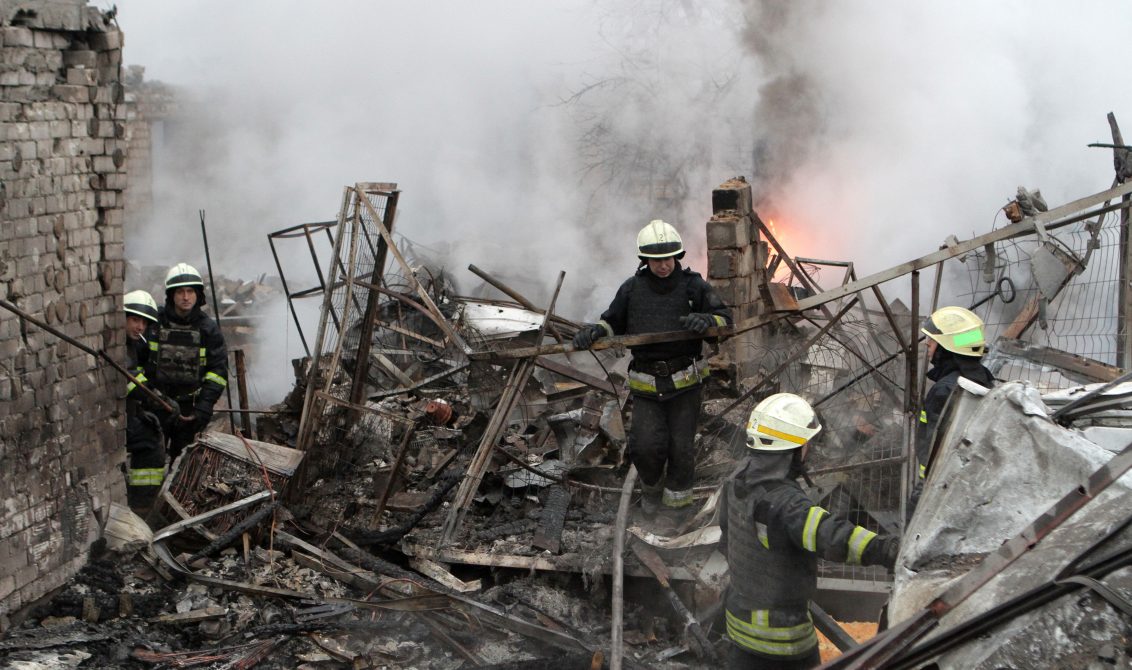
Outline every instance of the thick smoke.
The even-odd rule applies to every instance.
[[[754,178],[761,210],[804,230],[809,255],[855,261],[859,268],[870,272],[933,251],[950,233],[964,239],[1004,223],[997,210],[1013,196],[1018,185],[1038,186],[1052,206],[1107,188],[1112,180],[1110,152],[1085,147],[1090,142],[1109,141],[1105,113],[1132,114],[1132,95],[1117,85],[1121,27],[1132,17],[1132,7],[1096,2],[1075,5],[1071,13],[1060,3],[1009,2],[956,6],[952,3],[837,3],[746,0],[743,42],[763,68],[753,119],[755,143]]]
[[[396,229],[441,257],[462,290],[479,283],[464,267],[473,262],[545,304],[560,269],[567,273],[558,311],[574,319],[594,319],[635,264],[634,233],[652,217],[673,221],[685,232],[691,266],[705,273],[702,225],[710,215],[710,188],[735,175],[747,175],[758,192],[760,214],[773,219],[791,254],[855,261],[860,275],[931,252],[951,233],[962,238],[987,231],[1019,184],[1041,188],[1052,206],[1101,189],[1111,183],[1111,157],[1085,144],[1108,139],[1106,112],[1132,115],[1131,95],[1118,76],[1131,5],[1019,2],[956,6],[952,3],[685,1],[663,0],[602,5],[585,0],[520,3],[229,2],[120,0],[118,17],[126,36],[125,60],[147,67],[147,78],[178,86],[181,111],[162,131],[155,159],[155,217],[127,243],[128,255],[156,263],[201,259],[197,210],[206,209],[216,273],[249,278],[274,270],[265,235],[290,225],[336,218],[343,186],[358,181],[396,181],[403,191]],[[269,367],[302,352],[281,304],[275,334],[280,352]],[[314,281],[300,256],[283,259],[289,279]],[[288,380],[260,382],[282,396]]]

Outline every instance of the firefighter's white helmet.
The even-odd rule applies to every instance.
[[[920,331],[940,344],[943,348],[956,354],[979,357],[986,352],[984,325],[982,319],[968,309],[956,306],[948,306],[935,310],[927,320]]]
[[[680,235],[673,226],[662,220],[657,219],[652,221],[639,232],[637,238],[638,255],[642,258],[660,259],[672,257],[681,258],[684,254],[684,249]]]
[[[204,285],[202,277],[198,271],[193,266],[182,262],[170,268],[166,276],[165,283],[165,287],[166,291],[183,286],[195,286],[203,289]]]
[[[822,429],[812,408],[802,397],[789,393],[778,393],[770,396],[761,401],[752,411],[746,427],[747,447],[762,451],[785,451],[803,446]]]
[[[144,290],[134,290],[125,294],[124,299],[124,312],[144,318],[155,323],[158,322],[158,308],[154,299],[151,294]]]

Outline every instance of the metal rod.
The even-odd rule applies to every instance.
[[[301,451],[305,451],[309,448],[314,432],[313,424],[316,420],[312,416],[316,402],[315,397],[319,369],[321,365],[322,349],[326,334],[328,313],[333,312],[332,295],[325,290],[315,345],[308,374],[298,435],[296,439],[296,448]],[[344,226],[351,190],[346,186],[343,193],[343,200],[339,215],[339,230]],[[340,253],[343,235],[339,235],[334,241],[332,254],[336,256]],[[331,264],[331,281],[338,266]]]
[[[475,274],[492,286],[513,299],[528,310],[536,312],[542,312],[535,305],[522,295],[499,280],[490,275],[473,264],[469,264],[468,270]]]
[[[221,329],[221,314],[220,306],[217,300],[215,288],[215,276],[213,272],[205,222],[205,210],[201,209],[199,213],[200,222],[207,267],[208,271],[210,289],[212,300],[214,316],[218,329]],[[225,388],[228,406],[233,407],[231,386],[225,383]],[[230,424],[230,429],[232,434],[236,433],[235,419],[234,415],[229,414]]]
[[[416,424],[412,423],[406,428],[405,433],[399,446],[397,454],[385,486],[379,499],[374,518],[379,518],[385,509],[386,505],[401,471],[404,459],[416,430]]]
[[[905,364],[906,378],[903,431],[904,440],[902,454],[905,460],[900,481],[900,522],[906,523],[909,513],[908,508],[912,491],[918,476],[915,445],[918,429],[920,397],[917,396],[919,386],[916,376],[918,370],[917,357],[919,338],[915,337],[919,323],[920,295],[919,270],[914,270],[911,274],[911,296],[909,345],[906,355]]]
[[[842,339],[832,332],[829,332],[829,337],[836,342],[840,344],[866,366],[875,374],[893,386],[902,391],[901,385],[897,382],[891,379],[880,370],[875,367],[867,358],[856,350],[850,343]],[[803,316],[804,320],[817,327],[818,325],[814,320],[807,316]],[[888,389],[887,393],[894,402],[898,402],[898,398]],[[882,385],[881,389],[888,388]]]
[[[139,380],[103,350],[96,350],[86,345],[39,320],[31,316],[10,302],[0,299],[0,306],[12,312],[25,321],[34,325],[92,356],[103,359],[132,383],[157,402],[168,412],[172,412],[173,408],[166,400]]]
[[[294,298],[289,289],[285,277],[274,242],[275,237],[271,234],[268,234],[269,245],[274,261],[276,265],[284,292],[287,297],[288,306],[291,313],[306,356],[310,357],[310,350],[305,339],[293,300]]]
[[[871,288],[897,340],[901,350],[906,350],[909,346],[900,328],[896,321],[889,305],[878,285],[871,286]]]
[[[731,403],[713,419],[707,422],[704,426],[705,430],[711,428],[725,421],[724,417],[731,411],[771,381],[777,379],[778,375],[800,356],[806,353],[808,349],[829,331],[856,303],[858,299],[854,296],[829,322],[809,338],[771,372],[764,376],[753,386]]]
[[[321,292],[325,293],[332,289],[328,288],[325,277],[318,259],[318,255],[314,245],[313,238],[309,229],[305,229],[304,232],[307,244],[318,279]],[[337,247],[335,243],[335,239],[332,232],[327,227],[326,232],[330,238],[330,242],[332,253],[337,253]],[[336,314],[331,307],[331,316],[336,331],[340,331],[341,327]],[[333,275],[334,264],[331,262],[331,270]]]

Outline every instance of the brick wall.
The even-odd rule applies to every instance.
[[[122,36],[108,16],[78,0],[0,1],[0,297],[94,349],[103,349],[120,360],[123,355],[124,325],[120,316],[123,266],[122,214],[127,146],[120,69]],[[0,632],[9,625],[8,615],[63,584],[85,563],[110,499],[124,500],[124,406],[119,397],[124,382],[102,362],[0,309]]]
[[[764,309],[760,294],[760,287],[766,284],[767,243],[762,240],[753,219],[751,187],[742,176],[720,184],[712,193],[713,217],[706,223],[706,236],[708,249],[708,281],[731,309],[736,322],[756,316]],[[729,339],[721,345],[719,355],[714,360],[715,365],[725,368],[733,384],[754,376],[758,369],[760,358],[754,354],[765,347],[765,329],[755,329]]]

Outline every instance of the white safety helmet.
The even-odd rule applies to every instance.
[[[183,286],[194,286],[199,287],[203,290],[204,285],[202,277],[194,267],[185,263],[179,263],[168,270],[165,281],[165,287],[166,291]]]
[[[673,226],[662,220],[657,219],[652,221],[639,232],[637,238],[638,256],[643,259],[662,259],[671,257],[682,258],[684,254],[684,249],[681,237]]]
[[[803,446],[822,429],[812,408],[802,397],[789,393],[778,393],[770,396],[761,401],[752,411],[746,427],[747,447],[761,451],[785,451]]]
[[[947,306],[937,310],[926,320],[921,332],[934,340],[945,349],[960,355],[980,357],[986,352],[984,325],[982,319],[968,309],[956,306]]]
[[[124,295],[124,312],[135,315],[156,323],[158,322],[158,308],[154,299],[151,294],[144,290],[134,290]]]

